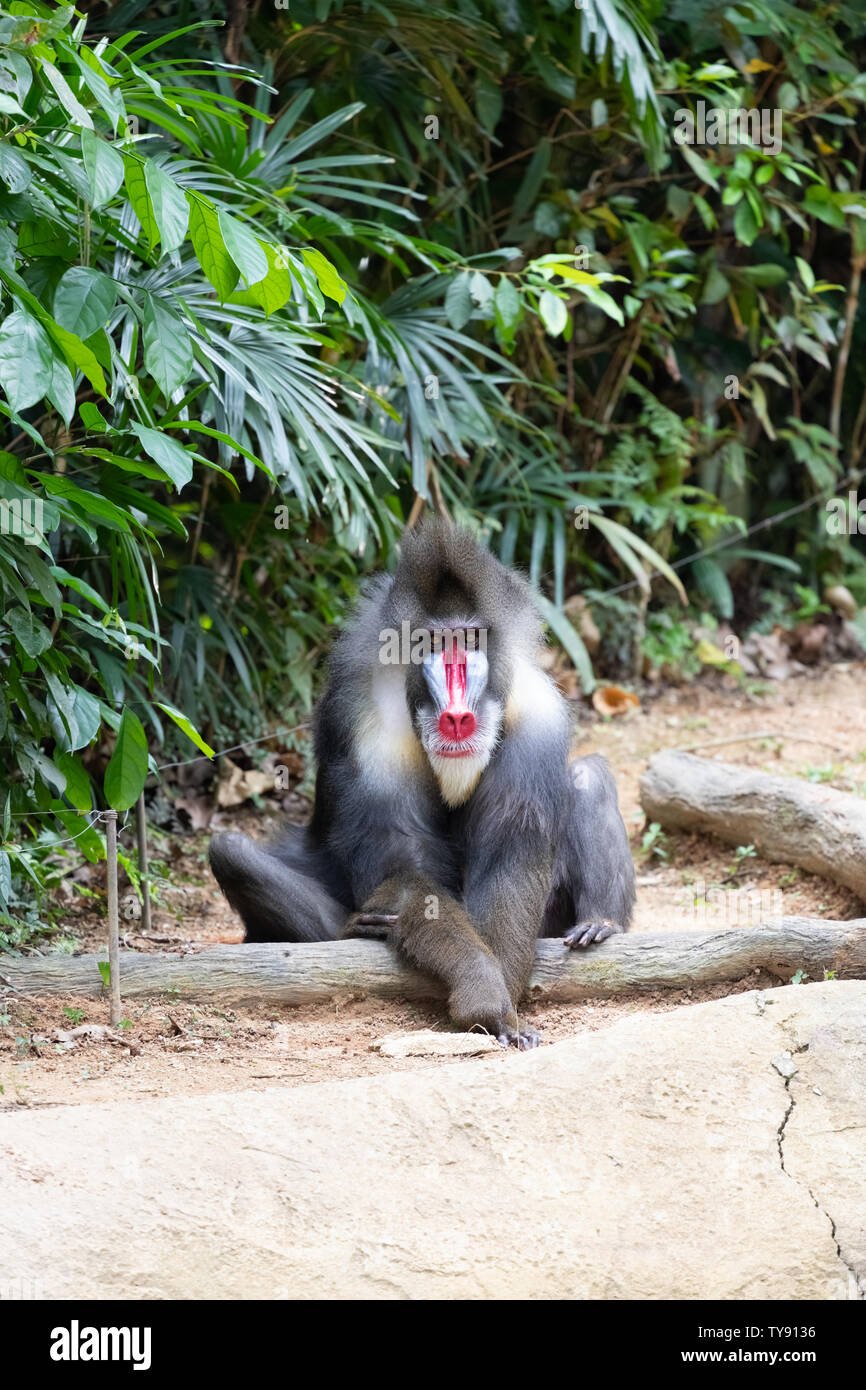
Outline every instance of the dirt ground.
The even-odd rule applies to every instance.
[[[791,679],[740,689],[727,677],[666,690],[626,716],[602,721],[585,701],[578,704],[574,754],[602,752],[613,766],[639,875],[635,931],[690,929],[745,925],[779,913],[849,920],[866,914],[863,905],[850,891],[786,865],[769,865],[697,834],[647,834],[637,786],[648,757],[662,748],[686,748],[758,769],[800,776],[866,796],[866,669],[846,663]],[[370,1049],[375,1040],[393,1032],[448,1025],[441,1008],[354,998],[296,1009],[268,1006],[223,1009],[179,1003],[167,996],[129,1002],[121,1030],[91,1038],[55,1038],[85,1024],[108,1024],[107,1002],[83,997],[19,998],[0,989],[0,1109],[286,1086],[443,1064],[431,1058],[388,1060]],[[209,833],[232,826],[265,837],[279,817],[247,809],[214,814],[208,835],[161,838],[156,855],[165,854],[149,938],[134,919],[124,923],[124,946],[133,950],[195,950],[216,942],[240,942],[241,925],[208,876],[205,855]],[[563,1005],[531,1005],[524,1013],[548,1043],[598,1029],[633,1011],[660,1012],[778,982],[758,974],[737,984]],[[63,917],[78,950],[102,950],[105,944],[102,893],[93,891],[68,903]],[[489,1057],[489,1065],[508,1065],[508,1053]],[[717,744],[740,735],[749,741]]]

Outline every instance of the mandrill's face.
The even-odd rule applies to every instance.
[[[489,761],[497,741],[502,723],[502,706],[488,690],[489,670],[486,652],[477,648],[477,632],[473,629],[459,627],[433,630],[434,649],[422,664],[423,688],[414,712],[415,726],[445,801],[452,806],[460,805],[470,796]]]

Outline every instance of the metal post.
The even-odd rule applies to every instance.
[[[142,792],[136,806],[137,847],[138,851],[139,872],[142,891],[142,929],[145,934],[151,931],[151,912],[146,823],[144,793]]]
[[[113,809],[104,812],[106,826],[107,889],[108,911],[108,934],[110,977],[110,1024],[115,1027],[120,1023],[121,1005],[119,966],[119,932],[117,858],[117,814]]]

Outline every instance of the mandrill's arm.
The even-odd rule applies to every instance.
[[[454,896],[459,888],[459,875],[447,837],[432,815],[430,802],[409,778],[392,766],[378,780],[351,760],[331,759],[321,763],[316,805],[330,850],[345,867],[350,897],[356,908],[339,934],[344,937],[373,936],[389,940],[412,963],[440,979],[448,990],[450,1015],[460,1027],[483,1026],[497,1036],[511,1034],[515,1023],[510,996],[499,964]],[[329,817],[329,807],[340,807],[340,816]]]
[[[567,812],[569,790],[567,776],[567,730],[557,697],[544,704],[544,687],[539,687],[539,699],[531,721],[518,719],[505,731],[501,744],[468,808],[466,840],[468,853],[462,900],[473,923],[500,963],[514,1004],[518,1004],[527,986],[535,955],[535,947],[552,887],[554,862]]]
[[[424,874],[408,871],[385,880],[366,901],[361,911],[349,918],[341,935],[383,937],[399,948],[409,961],[440,979],[448,989],[449,1011],[454,1022],[461,1028],[483,1027],[505,1042],[514,1039],[517,1020],[500,963],[476,931],[460,904]]]

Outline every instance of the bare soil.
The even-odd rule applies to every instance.
[[[769,865],[706,837],[684,834],[654,835],[643,849],[646,829],[638,798],[638,780],[649,756],[663,748],[687,748],[747,766],[824,782],[866,796],[866,672],[863,665],[844,664],[743,691],[727,677],[666,690],[627,715],[602,721],[586,704],[579,704],[574,754],[602,752],[613,767],[638,869],[637,931],[744,925],[780,913],[844,920],[866,915],[863,904],[848,890],[785,865]],[[18,998],[0,990],[0,1109],[296,1085],[443,1064],[433,1058],[386,1059],[370,1049],[377,1038],[395,1032],[448,1025],[441,1008],[357,998],[295,1009],[194,1007],[163,997],[129,1002],[124,1026],[114,1035],[57,1042],[51,1034],[83,1024],[108,1024],[107,1002],[88,998]],[[248,810],[214,815],[208,835],[155,839],[164,864],[149,937],[135,919],[124,922],[124,944],[129,950],[197,950],[215,942],[241,942],[242,926],[209,878],[205,852],[210,832],[231,826],[265,837],[280,819],[272,813]],[[776,982],[757,974],[737,984],[563,1005],[531,1005],[525,1012],[548,1043],[598,1029],[632,1012],[662,1012]],[[94,877],[84,898],[76,897],[64,907],[64,924],[80,950],[105,948],[104,889]],[[506,1053],[489,1057],[489,1065],[508,1065]],[[711,746],[735,735],[749,740]]]

